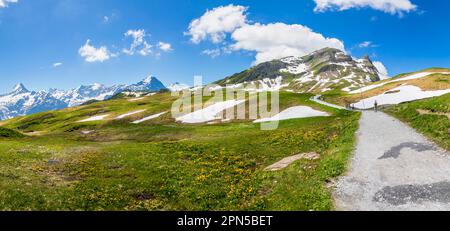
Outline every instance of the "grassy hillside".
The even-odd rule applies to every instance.
[[[274,60],[272,61],[263,63],[255,66],[247,70],[235,74],[224,79],[220,80],[214,83],[221,85],[234,84],[253,81],[257,80],[261,80],[267,78],[272,79],[276,78],[281,75],[284,75],[278,70],[285,68],[286,64],[278,60]]]
[[[399,105],[387,109],[387,112],[406,122],[419,131],[448,150],[450,150],[450,94],[448,94],[443,96]]]
[[[332,210],[331,196],[326,184],[333,178],[343,173],[349,156],[352,151],[359,113],[335,110],[309,101],[311,95],[282,92],[281,96],[281,109],[297,105],[306,105],[332,113],[330,117],[311,118],[282,121],[278,130],[270,131],[261,131],[259,125],[248,121],[235,121],[227,123],[191,125],[176,123],[169,114],[140,124],[129,123],[135,119],[169,110],[174,98],[167,93],[159,94],[134,101],[125,97],[63,110],[37,114],[2,122],[2,126],[30,134],[20,139],[0,139],[0,210],[312,210]],[[306,152],[317,152],[321,157],[316,160],[301,160],[279,172],[265,172],[264,168],[288,156]],[[100,114],[108,114],[107,120],[82,123],[78,121]],[[114,119],[117,115],[145,108],[146,111],[121,120]]]
[[[11,129],[0,127],[0,138],[21,138],[25,136],[21,133]]]

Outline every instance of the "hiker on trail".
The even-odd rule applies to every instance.
[[[374,107],[375,112],[379,111],[378,110],[378,102],[376,101],[375,100]]]

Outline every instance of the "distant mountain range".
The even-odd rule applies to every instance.
[[[167,89],[162,82],[155,77],[150,76],[135,84],[129,85],[121,85],[107,86],[97,83],[68,90],[49,89],[48,91],[30,91],[21,83],[16,85],[12,92],[0,96],[0,120],[3,120],[19,116],[31,114],[51,110],[56,110],[79,105],[92,100],[104,100],[124,91],[159,91],[163,89]]]
[[[340,50],[332,48],[325,48],[302,57],[288,57],[281,59],[274,60],[260,64],[244,71],[215,82],[220,85],[245,84],[253,84],[265,88],[286,88],[303,92],[309,92],[318,93],[330,90],[339,89],[348,92],[359,88],[380,80],[385,77],[375,66],[368,56],[361,59],[355,59],[344,52]]]

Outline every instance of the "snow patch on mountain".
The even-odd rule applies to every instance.
[[[90,85],[84,85],[77,88],[68,90],[50,89],[47,91],[30,91],[21,83],[16,85],[11,92],[0,96],[0,120],[3,120],[25,115],[52,110],[57,110],[69,107],[78,106],[86,102],[93,100],[97,100],[99,101],[108,99],[115,95],[125,91],[131,92],[140,91],[159,91],[166,88],[156,77],[150,76],[139,82],[128,86],[124,85],[105,86],[105,85],[97,83]]]
[[[367,56],[361,59],[356,59],[348,55],[344,52],[336,49],[327,48],[311,53],[310,55],[299,57],[294,56],[281,59],[279,60],[287,66],[278,70],[282,73],[286,73],[295,75],[291,86],[299,88],[304,92],[322,92],[333,89],[340,86],[345,91],[350,91],[354,89],[362,87],[368,84],[379,80],[387,75],[384,70],[380,71],[382,64],[379,62],[372,62]]]
[[[82,104],[85,102],[92,100],[97,100],[99,101],[107,99],[119,93],[125,89],[125,85],[118,85],[107,87],[101,84],[93,84],[91,85],[83,86],[73,89],[66,91],[52,89],[49,91],[52,96],[66,103],[68,107],[77,106]]]

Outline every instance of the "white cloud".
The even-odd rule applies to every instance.
[[[380,46],[376,44],[375,44],[371,41],[365,41],[360,43],[356,46],[359,48],[374,48]]]
[[[147,35],[145,31],[146,30],[140,29],[142,30],[129,30],[125,33],[125,37],[129,37],[133,38],[133,41],[129,49],[123,49],[123,53],[130,55],[134,55],[136,52],[141,55],[144,56],[150,55],[152,52],[151,47],[152,49],[152,45],[151,45],[144,39]]]
[[[248,8],[243,6],[228,5],[215,8],[211,11],[207,11],[204,15],[197,19],[193,20],[189,26],[189,32],[186,34],[191,36],[191,41],[196,44],[208,39],[217,44],[225,40],[227,34],[231,34],[231,44],[221,48],[205,50],[201,53],[212,57],[216,57],[224,53],[241,50],[256,52],[256,59],[254,64],[294,55],[301,56],[322,48],[329,47],[345,50],[343,42],[334,38],[327,38],[305,26],[296,24],[291,25],[282,23],[259,24],[261,23],[250,24],[247,20],[246,12]]]
[[[322,12],[330,10],[337,10],[342,11],[347,10],[353,8],[360,8],[369,7],[386,13],[402,15],[404,12],[408,12],[416,10],[417,6],[413,4],[410,0],[314,0],[316,4],[315,11],[318,12]]]
[[[374,61],[373,64],[377,69],[381,76],[380,75],[381,80],[389,78],[388,75],[388,71],[386,67],[385,68],[384,64],[378,61]]]
[[[209,56],[212,58],[214,58],[220,56],[222,54],[221,49],[217,49],[219,48],[215,49],[207,49],[203,51],[202,50],[202,54]]]
[[[165,52],[169,52],[173,50],[171,45],[172,44],[163,42],[159,41],[157,45],[159,49]]]
[[[101,48],[96,48],[90,45],[90,40],[88,39],[85,44],[79,50],[79,54],[84,58],[86,62],[91,62],[89,63],[96,62],[103,62],[109,59],[110,59],[111,55],[107,48],[105,46],[99,47]]]
[[[372,44],[372,42],[370,41],[365,41],[359,44],[358,45],[359,48],[366,48],[371,46]]]
[[[63,63],[59,62],[55,63],[51,66],[53,66],[55,68],[59,67],[63,65]]]
[[[245,13],[248,7],[236,6],[231,4],[227,6],[221,6],[208,11],[202,16],[192,21],[189,26],[188,31],[184,34],[191,36],[191,41],[197,44],[204,40],[209,39],[214,43],[220,43],[226,38],[226,34],[232,32],[238,28],[246,25],[246,17]]]
[[[256,57],[255,64],[289,56],[300,56],[308,54],[319,49],[327,47],[336,48],[344,51],[345,50],[343,42],[334,38],[327,38],[320,34],[313,31],[309,28],[302,25],[294,24],[290,25],[282,23],[273,23],[265,25],[256,23],[258,24],[248,25],[238,29],[232,33],[232,37],[236,42],[230,47],[235,50],[239,50],[256,51]]]
[[[103,23],[108,23],[110,19],[108,16],[104,16],[103,19]]]
[[[8,4],[12,3],[16,3],[19,1],[17,0],[0,0],[0,8],[4,8],[8,6]]]

